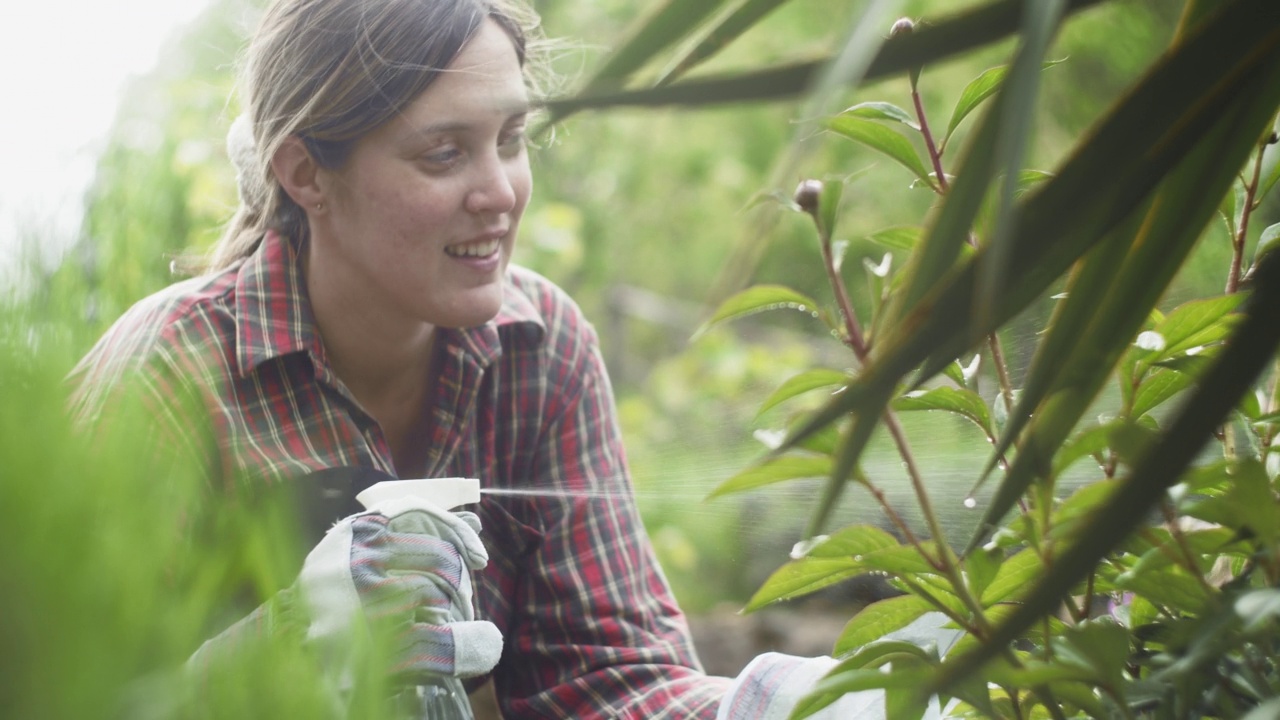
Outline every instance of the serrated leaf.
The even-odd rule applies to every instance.
[[[818,305],[816,301],[804,294],[787,287],[778,285],[757,285],[735,294],[722,303],[713,314],[694,334],[695,338],[718,324],[769,310],[788,309],[809,312],[816,311]]]
[[[922,229],[918,226],[895,226],[880,230],[867,236],[868,240],[885,247],[896,250],[911,250],[921,238]]]
[[[897,411],[940,410],[960,415],[975,423],[990,438],[993,434],[990,414],[986,402],[975,392],[965,389],[952,388],[944,386],[923,392],[910,393],[893,401],[892,408]]]
[[[838,656],[853,652],[895,631],[906,627],[926,613],[934,609],[930,603],[914,595],[904,595],[878,601],[866,606],[851,619],[835,642],[834,651]]]
[[[1033,580],[1044,571],[1044,564],[1033,549],[1027,548],[1004,560],[1001,564],[994,578],[980,595],[980,602],[985,607],[1008,601],[1029,588]]]
[[[766,399],[757,413],[757,418],[782,403],[805,393],[820,389],[837,387],[845,385],[850,379],[849,375],[843,372],[823,368],[819,368],[801,373],[788,379]]]
[[[874,120],[881,120],[898,122],[919,131],[920,127],[916,122],[914,117],[900,107],[888,102],[872,101],[857,104],[845,110],[843,114]]]
[[[785,455],[770,458],[760,464],[752,466],[734,475],[720,484],[707,496],[707,500],[727,495],[748,491],[776,483],[796,479],[825,477],[830,473],[832,462],[830,456],[807,456]]]
[[[865,568],[851,557],[833,558],[817,558],[807,557],[787,563],[773,573],[753,596],[744,608],[744,612],[752,612],[770,604],[807,595],[865,572]]]
[[[924,182],[932,185],[932,181],[922,159],[916,149],[906,137],[892,129],[876,122],[853,116],[843,114],[827,120],[824,124],[829,130],[884,154],[904,166]]]

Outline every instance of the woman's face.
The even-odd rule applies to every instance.
[[[312,215],[312,238],[307,265],[311,292],[323,292],[361,314],[371,313],[381,320],[402,318],[442,327],[471,327],[485,323],[498,312],[502,299],[502,276],[511,255],[518,226],[533,186],[523,138],[529,104],[520,65],[509,35],[488,19],[449,67],[398,116],[359,140],[345,164],[337,171],[321,171],[320,181],[326,200],[324,209]]]

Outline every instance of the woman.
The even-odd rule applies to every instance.
[[[383,513],[344,519],[336,573],[329,534],[309,557],[295,590],[284,592],[204,646],[203,655],[236,645],[238,636],[301,625],[312,640],[325,634],[315,599],[331,586],[353,587],[365,614],[400,613],[413,629],[401,670],[492,679],[504,717],[612,718],[784,716],[795,695],[801,695],[833,662],[764,655],[736,680],[706,677],[635,510],[608,382],[592,330],[571,301],[547,280],[508,263],[532,184],[524,140],[529,110],[529,14],[506,0],[278,0],[268,11],[250,47],[242,88],[252,142],[232,143],[240,173],[242,206],[213,254],[208,272],[142,301],[117,322],[75,372],[79,415],[93,423],[128,384],[158,419],[161,436],[206,468],[214,487],[297,483],[302,495],[322,494],[313,474],[329,468],[360,468],[396,477],[477,477],[487,488],[568,490],[568,496],[486,497],[472,518],[438,514],[410,532]],[[431,623],[386,597],[388,579],[408,575],[397,587],[424,604],[445,604],[457,612]],[[474,616],[465,570],[476,569]]]

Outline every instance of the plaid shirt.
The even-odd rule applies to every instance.
[[[503,306],[496,319],[478,328],[436,330],[441,372],[434,402],[427,477],[478,477],[487,488],[589,490],[579,496],[487,496],[478,507],[491,562],[476,578],[478,615],[495,623],[505,637],[504,656],[491,677],[505,718],[712,718],[729,681],[702,673],[683,617],[658,566],[634,504],[610,388],[593,331],[572,301],[550,282],[515,266],[507,274]],[[277,482],[334,466],[370,467],[394,474],[390,449],[378,426],[333,373],[313,319],[293,245],[271,234],[250,258],[221,273],[180,283],[137,304],[102,338],[72,374],[82,421],[93,422],[127,378],[139,380],[145,406],[162,419],[160,432],[205,459],[212,480],[228,484],[241,477]],[[174,398],[191,398],[210,423],[209,440],[200,440]]]

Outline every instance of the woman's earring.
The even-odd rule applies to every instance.
[[[323,202],[319,202],[315,204],[314,208],[317,213],[323,212],[325,206]]]

